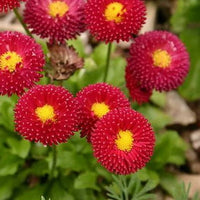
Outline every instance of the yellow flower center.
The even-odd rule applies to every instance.
[[[101,103],[94,103],[91,108],[91,109],[98,118],[101,118],[105,115],[110,111],[109,106],[107,105],[103,102]]]
[[[153,58],[153,62],[154,66],[158,67],[165,68],[169,67],[171,63],[171,59],[172,60],[170,55],[167,51],[159,49],[155,51],[154,51],[152,56]]]
[[[115,2],[108,4],[105,10],[105,11],[104,15],[107,21],[115,21],[115,23],[120,23],[123,19],[123,14],[126,12],[126,8],[125,10],[124,5],[118,2]]]
[[[2,70],[6,70],[6,69],[10,71],[11,72],[15,71],[17,64],[21,63],[20,64],[19,67],[23,67],[22,62],[23,59],[22,58],[20,55],[13,51],[7,51],[7,52],[1,55],[0,56],[0,69]]]
[[[65,2],[61,1],[53,1],[55,2],[51,2],[49,5],[49,13],[53,18],[54,16],[54,18],[58,16],[61,17],[62,17],[68,12],[69,8],[69,7]]]
[[[131,151],[132,147],[133,147],[133,143],[134,141],[132,132],[131,132],[128,130],[124,131],[120,130],[117,136],[117,140],[116,138],[115,143],[118,149],[124,151],[129,151],[127,152]]]
[[[47,104],[41,107],[37,107],[35,111],[36,114],[39,119],[44,123],[49,120],[50,120],[54,121],[55,115],[54,108],[50,105]]]

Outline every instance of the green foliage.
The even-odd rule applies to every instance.
[[[16,101],[16,97],[14,95],[12,98],[6,97],[8,96],[4,96],[0,98],[0,125],[4,126],[4,127],[10,131],[13,131],[14,127],[14,116],[13,118],[14,113],[13,109]]]
[[[45,199],[42,195],[41,200],[45,200]],[[50,200],[50,199],[49,198],[49,200]]]
[[[146,184],[142,183],[136,174],[135,175],[127,176],[113,176],[114,181],[113,182],[111,186],[106,187],[107,192],[108,191],[107,195],[109,200],[123,200],[121,199],[128,200],[148,200],[155,199],[155,195],[148,193],[155,188],[155,184],[151,181],[149,180]]]
[[[19,140],[15,138],[8,138],[6,142],[10,148],[10,150],[12,153],[13,154],[18,156],[22,158],[26,158],[27,157],[30,150],[31,145],[30,142],[23,140]]]
[[[185,160],[185,152],[187,148],[187,146],[184,140],[174,131],[166,131],[165,133],[161,134],[157,134],[156,143],[156,145],[153,156],[149,164],[147,165],[151,168],[155,170],[159,170],[163,168],[166,164],[171,163],[171,164],[180,165],[184,164]]]
[[[189,200],[189,194],[191,186],[191,185],[190,183],[186,189],[186,187],[184,183],[183,181],[183,183],[178,185],[176,188],[174,193],[173,196],[175,200]],[[192,200],[200,200],[200,198],[198,192],[193,196]]]
[[[85,189],[90,188],[96,190],[100,191],[98,190],[100,190],[96,184],[97,178],[97,174],[93,172],[87,172],[80,174],[76,179],[74,183],[74,188],[77,189]]]
[[[69,88],[73,93],[77,93],[79,90],[88,85],[91,84],[103,81],[105,68],[105,64],[107,53],[107,45],[103,44],[99,44],[94,50],[90,56],[86,56],[84,60],[85,60],[84,68],[78,71],[71,77],[70,78],[66,84],[65,87]],[[114,54],[113,56],[110,65],[111,66],[109,70],[107,82],[124,89],[124,82],[125,82],[124,78],[126,62],[124,58],[122,57],[114,57]],[[115,50],[117,45],[113,45],[112,50],[112,54]],[[78,49],[82,49],[80,46]],[[82,52],[82,50],[79,50],[79,52]],[[80,53],[80,55],[83,55],[83,53]],[[74,43],[70,43],[73,44],[74,46]]]
[[[161,109],[157,107],[147,104],[146,104],[142,106],[137,109],[140,113],[141,113],[149,120],[153,127],[154,127],[155,131],[157,131],[163,128],[168,124],[171,122],[171,118]]]
[[[152,102],[156,104],[156,105],[164,108],[166,104],[166,93],[164,92],[160,93],[162,92],[153,91],[153,93],[151,97]]]
[[[200,45],[200,29],[199,25],[200,21],[200,15],[198,11],[200,7],[200,2],[197,0],[178,0],[178,8],[171,20],[172,27],[174,31],[180,34],[180,37],[185,44],[190,55],[191,64],[190,67],[189,75],[188,75],[186,80],[179,90],[182,96],[183,96],[188,100],[193,101],[191,100],[196,100],[200,98],[200,86],[199,88],[200,80],[200,61],[199,57]]]

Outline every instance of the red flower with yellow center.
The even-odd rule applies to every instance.
[[[0,12],[6,11],[4,12],[6,12],[10,9],[12,9],[20,6],[20,2],[23,1],[27,1],[25,0],[0,0]]]
[[[148,89],[142,88],[140,83],[138,82],[133,73],[130,66],[128,65],[126,68],[125,78],[126,80],[126,86],[128,89],[131,97],[133,101],[135,101],[139,104],[145,103],[148,102],[152,94],[152,90],[150,89]]]
[[[113,173],[126,175],[127,174],[133,173],[145,166],[152,156],[154,147],[155,141],[154,133],[151,126],[147,120],[139,113],[129,108],[119,108],[121,109],[116,109],[110,112],[95,124],[95,127],[91,135],[91,142],[93,147],[94,155],[101,164],[108,170]]]
[[[43,86],[39,85],[31,89],[20,98],[16,106],[15,111],[15,117],[16,131],[18,132],[27,139],[31,141],[40,142],[45,145],[49,145],[56,144],[67,141],[74,131],[77,131],[78,115],[77,104],[74,97],[65,89],[59,86],[47,85]]]
[[[130,57],[128,60],[128,64],[133,72],[134,76],[140,83],[143,88],[150,89],[155,89],[159,91],[168,91],[176,88],[183,83],[184,79],[189,71],[189,57],[185,47],[183,43],[179,40],[177,36],[169,32],[165,31],[152,31],[138,37],[132,45],[130,49]]]
[[[85,8],[86,18],[86,23],[91,33],[95,36],[97,40],[105,41],[106,43],[115,41],[119,42],[120,40],[125,41],[129,41],[133,34],[137,34],[145,20],[145,14],[146,10],[143,2],[139,0],[115,0],[117,1],[109,0],[88,0],[86,4],[86,10]]]
[[[3,95],[7,94],[8,95],[15,93],[18,95],[20,95],[24,92],[25,88],[30,88],[43,76],[39,72],[43,70],[43,66],[45,62],[44,59],[44,55],[41,48],[39,44],[38,44],[31,38],[27,36],[17,32],[1,32],[0,35],[0,94]]]
[[[90,140],[90,135],[95,123],[105,115],[115,108],[126,107],[130,107],[130,104],[128,100],[122,92],[117,88],[105,83],[98,83],[96,84],[87,86],[81,91],[77,94],[77,101],[79,102],[80,116],[80,121],[79,126],[81,130],[81,135],[82,137],[87,136],[87,139]]]
[[[85,30],[84,19],[85,19],[84,14],[84,7],[85,5],[84,0],[31,0],[27,0],[25,12],[24,13],[25,21],[30,29],[32,29],[32,32],[39,35],[43,38],[49,38],[51,43],[54,42],[64,42],[65,39],[70,39],[74,38],[78,35]]]

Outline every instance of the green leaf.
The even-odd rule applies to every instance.
[[[68,85],[66,82],[66,87],[71,90],[72,90],[74,94],[84,87],[90,84],[92,84],[103,81],[106,62],[107,52],[108,47],[105,43],[100,43],[94,50],[90,57],[86,58],[85,59],[84,68],[78,71],[68,80]],[[121,84],[123,83],[121,83],[124,78],[120,73],[124,73],[123,68],[124,70],[125,60],[122,58],[113,58],[111,61],[110,70],[111,70],[108,74],[108,76],[109,82],[115,82],[115,84]],[[116,45],[112,45],[112,52],[114,52]],[[113,70],[116,75],[116,76],[112,77],[113,71],[112,73]],[[120,76],[120,80],[119,83],[117,82]],[[118,74],[120,74],[120,75],[118,78]],[[110,75],[111,77],[110,79],[109,77]],[[69,84],[70,82],[70,86],[69,88]],[[117,70],[117,71],[114,70],[118,69]],[[117,76],[117,80],[116,79]]]
[[[7,141],[7,143],[11,150],[11,153],[17,155],[22,158],[26,158],[28,155],[31,145],[32,144],[28,141],[24,140],[20,140],[13,138],[8,138]]]
[[[174,14],[171,20],[173,30],[181,35],[180,36],[180,37],[184,44],[185,44],[190,56],[191,64],[189,73],[184,83],[180,88],[179,92],[180,90],[181,95],[189,101],[193,101],[199,99],[200,97],[200,90],[199,86],[200,82],[200,75],[199,77],[200,69],[200,61],[199,57],[200,45],[200,37],[199,39],[200,30],[199,26],[200,20],[200,15],[198,11],[200,8],[200,2],[197,0],[178,0],[178,8]]]
[[[80,171],[86,169],[87,169],[87,161],[84,157],[83,155],[78,154],[74,152],[66,151],[58,151],[57,159],[58,158],[57,166],[62,168],[65,169],[71,170],[74,171]]]
[[[18,191],[18,193],[14,198],[14,200],[36,200],[40,199],[43,194],[45,185],[41,186],[42,185],[37,185],[36,187],[32,188],[22,187],[20,191]]]
[[[120,57],[115,57],[117,58],[112,58],[108,72],[107,82],[115,86],[122,87],[125,83],[125,74],[126,60],[124,58]],[[104,73],[103,74],[104,76]]]
[[[180,36],[183,41],[185,44],[189,52],[191,61],[190,70],[188,75],[184,83],[180,88],[180,90],[179,90],[181,95],[188,100],[192,101],[200,98],[200,86],[199,88],[200,82],[200,75],[199,77],[200,71],[200,61],[199,57],[200,45],[200,36],[199,38],[200,33],[200,29],[187,29],[183,31]]]
[[[148,164],[149,167],[155,169],[161,169],[164,165],[168,163],[172,163],[178,165],[184,164],[185,160],[185,152],[187,148],[187,145],[179,135],[174,131],[168,131],[162,134],[158,134],[157,137],[156,144],[153,156],[151,160]]]
[[[108,199],[113,200],[129,199],[133,200],[147,200],[154,199],[155,197],[155,195],[149,193],[154,187],[155,189],[155,185],[154,183],[150,181],[146,182],[146,185],[142,184],[137,174],[132,174],[134,175],[126,176],[113,176],[114,181],[113,182],[109,187],[106,187],[106,189],[109,193],[106,195],[111,198]]]
[[[160,175],[160,179],[161,181],[160,183],[164,190],[165,189],[170,195],[174,196],[173,195],[175,192],[176,188],[178,185],[179,184],[175,176],[171,174],[166,172],[162,172]]]
[[[14,131],[14,112],[13,110],[14,106],[13,102],[7,101],[9,102],[5,102],[1,103],[0,110],[0,115],[1,113],[0,120],[0,125],[1,123],[4,127],[5,125],[5,128],[11,131]]]
[[[5,200],[9,198],[12,194],[12,191],[14,187],[15,183],[13,179],[14,178],[10,176],[6,177],[8,176],[4,177],[0,177],[0,186],[1,184],[0,191],[0,200]]]
[[[165,126],[171,122],[171,118],[166,114],[165,113],[165,112],[160,109],[150,105],[146,104],[141,107],[139,107],[138,111],[142,113],[150,122],[155,129],[156,130],[160,130],[160,129],[165,127]]]
[[[91,56],[99,68],[100,67],[105,68],[107,55],[108,47],[108,45],[104,43],[102,43],[98,45],[94,50],[93,54]],[[115,51],[116,47],[116,46],[114,43],[112,46],[111,53]]]
[[[53,185],[51,189],[50,190],[50,199],[55,200],[53,199],[58,200],[74,200],[73,196],[66,191],[60,184],[56,181]]]
[[[164,92],[160,93],[162,92],[153,91],[153,93],[151,97],[152,102],[153,102],[159,106],[163,108],[165,107],[166,103],[166,93]]]
[[[92,189],[99,190],[99,189],[96,184],[97,174],[92,172],[86,172],[81,174],[80,174],[75,181],[74,185],[75,189],[84,189],[88,188]]]
[[[39,176],[41,176],[47,174],[49,171],[48,167],[48,163],[44,160],[38,160],[40,161],[35,161],[31,167],[31,170],[32,174]]]
[[[79,37],[78,39],[68,40],[67,43],[68,45],[72,45],[78,53],[80,57],[85,57],[86,56],[85,53],[85,45],[84,47],[83,43]]]
[[[12,175],[15,174],[18,169],[19,165],[21,165],[23,162],[23,160],[17,156],[15,155],[13,155],[8,152],[9,153],[4,154],[1,158],[0,156],[0,176]]]
[[[31,156],[36,159],[41,159],[46,157],[48,153],[48,147],[47,147],[40,143],[33,143],[32,147],[31,148]]]
[[[138,171],[137,174],[140,180],[143,181],[151,181],[151,184],[154,185],[155,188],[159,183],[160,181],[159,174],[155,171],[151,170],[146,167],[144,168],[143,169]]]
[[[42,195],[41,200],[46,200]],[[47,200],[52,200],[50,198]]]
[[[75,199],[76,200],[105,200],[100,193],[94,193],[93,190],[89,189],[77,189],[73,191],[73,195]]]

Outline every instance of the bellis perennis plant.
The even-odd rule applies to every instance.
[[[189,56],[184,45],[176,35],[166,31],[153,31],[138,35],[146,20],[146,9],[144,1],[136,0],[24,0],[25,7],[22,16],[18,13],[16,8],[20,6],[20,0],[0,0],[0,12],[6,12],[10,9],[14,9],[16,16],[22,24],[27,35],[17,32],[4,31],[0,33],[0,95],[6,95],[12,98],[18,98],[14,110],[14,117],[15,131],[21,136],[35,145],[52,146],[53,151],[47,156],[42,155],[39,159],[50,160],[42,179],[36,177],[32,184],[43,183],[47,188],[43,189],[44,198],[49,199],[49,191],[54,192],[59,184],[65,184],[68,180],[60,176],[62,168],[66,177],[74,170],[72,178],[83,169],[69,169],[63,165],[75,163],[80,166],[82,157],[78,154],[87,151],[80,145],[74,151],[70,152],[73,145],[65,146],[70,142],[73,135],[77,136],[92,149],[94,159],[92,164],[86,161],[86,168],[91,168],[98,163],[103,167],[99,169],[94,169],[102,174],[111,173],[122,175],[127,175],[135,173],[145,167],[153,156],[155,144],[155,133],[151,124],[151,116],[147,120],[145,116],[133,108],[140,108],[141,103],[147,103],[155,90],[160,92],[174,90],[183,83],[189,71]],[[93,56],[85,55],[86,59],[80,58],[74,47],[69,46],[69,40],[74,39],[86,30],[94,37],[94,44],[102,42],[108,45],[106,61],[99,58],[95,60]],[[120,77],[116,77],[115,68],[110,76],[109,67],[117,67],[111,62],[112,42],[118,43],[121,41],[132,41],[129,52],[123,70],[118,73]],[[74,184],[79,190],[85,183],[80,181],[86,174],[82,173]],[[98,79],[92,80],[93,76],[90,72],[90,64],[99,72]],[[31,158],[30,154],[30,159],[21,166],[25,168],[33,163],[37,157]],[[59,154],[59,162],[57,162],[57,155],[63,149],[66,154]],[[67,154],[70,158],[68,162],[63,162]],[[118,84],[118,82],[125,75],[123,83]],[[86,75],[86,84],[81,78]],[[97,176],[92,173],[90,180]],[[135,105],[130,101],[136,101],[139,105]],[[42,46],[37,42],[39,36]],[[53,180],[57,178],[56,187]],[[101,66],[100,62],[105,63],[105,66]],[[98,182],[103,182],[100,176]],[[31,175],[31,170],[26,173]],[[143,188],[140,183],[138,188]],[[91,186],[97,190],[100,188]],[[49,187],[55,187],[52,191]],[[61,194],[65,195],[65,189]],[[83,49],[82,55],[86,54]],[[44,79],[39,82],[43,75]],[[59,145],[58,150],[55,145]],[[50,181],[47,185],[45,181]],[[115,81],[111,80],[113,76]],[[124,198],[128,200],[128,196]]]

